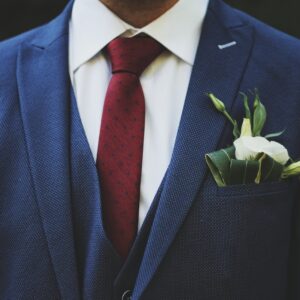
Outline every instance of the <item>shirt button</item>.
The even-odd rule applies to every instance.
[[[121,300],[131,300],[132,293],[131,290],[128,290],[124,292],[122,296]]]

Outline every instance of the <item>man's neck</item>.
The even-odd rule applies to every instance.
[[[180,0],[99,0],[124,21],[129,24],[137,28],[141,28],[152,22],[163,14]]]

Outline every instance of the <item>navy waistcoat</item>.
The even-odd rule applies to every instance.
[[[146,244],[148,235],[150,230],[163,184],[162,183],[142,227],[139,233],[126,261],[122,260],[107,237],[105,231],[102,221],[101,200],[101,195],[98,172],[83,129],[78,111],[75,96],[71,90],[70,143],[71,189],[73,226],[74,230],[75,249],[79,281],[81,294],[83,299],[121,299],[127,290],[127,295],[133,289]]]

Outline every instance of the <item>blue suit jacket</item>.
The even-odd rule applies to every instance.
[[[185,103],[173,155],[165,178],[165,182],[142,261],[133,290],[132,299],[180,299],[261,300],[300,299],[300,211],[299,180],[290,180],[283,182],[218,188],[212,179],[204,159],[205,154],[232,143],[231,129],[222,116],[213,109],[205,94],[210,91],[222,98],[233,115],[240,120],[243,115],[243,106],[238,92],[258,88],[268,111],[265,133],[287,130],[278,140],[289,148],[292,158],[300,158],[300,42],[263,24],[241,12],[233,9],[218,0],[212,0],[206,17]],[[69,126],[68,25],[72,4],[69,4],[63,13],[50,23],[0,44],[0,299],[79,299],[71,207],[69,152]],[[236,41],[236,45],[222,50],[217,45]]]

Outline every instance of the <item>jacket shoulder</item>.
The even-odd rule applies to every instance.
[[[261,48],[261,54],[272,59],[276,59],[277,58],[284,61],[288,64],[295,63],[300,65],[300,40],[272,27],[241,11],[237,9],[230,8],[233,12],[236,17],[241,19],[244,24],[247,24],[253,27],[255,32],[255,47]]]

